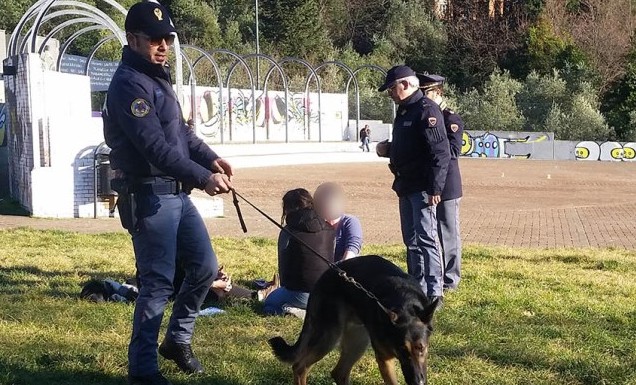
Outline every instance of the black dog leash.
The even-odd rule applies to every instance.
[[[290,230],[280,224],[274,219],[262,210],[233,189],[232,188],[233,202],[238,214],[240,222],[244,232],[248,232],[239,207],[239,197],[245,202],[282,231],[304,246],[328,265],[330,269],[336,271],[338,275],[346,281],[350,283],[363,292],[371,299],[375,301],[378,305],[386,314],[390,316],[391,312],[384,306],[374,294],[365,288],[353,278],[347,275],[347,273],[336,264],[323,256],[294,233]]]
[[[244,233],[247,233],[247,228],[239,205],[238,195],[235,190],[236,189],[231,189],[233,200],[233,204],[236,210],[239,221],[242,229]]]

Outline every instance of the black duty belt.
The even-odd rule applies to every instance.
[[[144,194],[165,195],[178,194],[183,191],[184,191],[182,183],[172,178],[166,177],[148,177],[144,178],[135,178],[130,185],[130,192]]]

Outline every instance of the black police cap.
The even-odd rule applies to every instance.
[[[145,34],[152,38],[158,38],[167,36],[176,33],[176,30],[172,24],[167,9],[159,3],[149,1],[145,1],[134,4],[128,11],[125,22],[125,28],[126,32],[140,32]]]
[[[412,76],[416,76],[416,73],[409,67],[405,65],[398,65],[400,66],[395,66],[388,71],[387,72],[384,84],[378,89],[379,92],[383,92],[393,85],[397,80],[405,78]]]
[[[445,78],[439,75],[431,74],[426,74],[418,73],[417,76],[419,80],[421,89],[426,90],[443,85],[445,81]]]

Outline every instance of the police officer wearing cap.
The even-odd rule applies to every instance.
[[[420,87],[427,97],[439,105],[443,112],[445,125],[450,147],[451,159],[449,165],[446,182],[442,195],[442,200],[437,207],[438,231],[442,248],[445,265],[444,284],[444,289],[453,290],[457,288],[461,277],[461,260],[462,248],[459,223],[459,206],[462,195],[462,182],[458,159],[461,153],[464,124],[460,116],[447,107],[443,95],[443,86],[446,79],[442,76],[430,74],[417,74],[420,81]]]
[[[229,163],[221,158],[199,139],[185,122],[173,88],[166,62],[176,32],[164,7],[154,2],[142,2],[131,6],[125,21],[127,44],[123,49],[122,61],[111,81],[104,112],[104,133],[107,145],[112,149],[110,156],[111,166],[119,176],[111,184],[119,192],[118,207],[122,224],[131,233],[141,291],[135,305],[132,335],[128,353],[128,382],[137,385],[165,385],[171,383],[158,372],[158,353],[177,364],[182,371],[198,374],[204,370],[192,351],[191,342],[196,316],[217,272],[217,262],[205,224],[188,196],[191,188],[199,188],[211,195],[228,192],[231,188],[232,169]],[[171,317],[161,346],[157,349],[159,332],[166,304],[173,293],[177,292]],[[186,276],[181,287],[172,288],[177,256]]]
[[[385,83],[379,88],[380,92],[387,91],[389,95],[398,106],[397,113],[394,123],[391,142],[385,141],[378,144],[376,151],[379,156],[390,158],[390,168],[395,177],[393,187],[399,198],[399,208],[403,240],[407,248],[407,264],[409,273],[420,281],[426,295],[430,298],[441,298],[443,294],[443,263],[438,246],[436,212],[436,206],[441,200],[441,195],[444,189],[450,156],[450,148],[444,126],[442,112],[437,104],[423,95],[415,72],[407,66],[395,66],[387,72]]]

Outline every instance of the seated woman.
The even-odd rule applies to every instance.
[[[312,252],[308,247],[292,237],[285,231],[281,231],[278,240],[278,267],[280,279],[280,287],[269,294],[264,302],[264,310],[266,314],[277,315],[285,313],[285,308],[306,309],[309,293],[323,272],[328,269],[327,264]],[[333,261],[334,251],[335,231],[328,226],[313,209],[313,200],[310,193],[304,189],[296,189],[287,192],[283,198],[283,211],[282,222],[288,230],[328,260]]]
[[[317,213],[336,231],[335,261],[338,262],[350,258],[358,256],[361,250],[363,240],[362,227],[360,222],[357,217],[344,213],[345,197],[344,190],[340,185],[330,182],[319,185],[314,194],[314,202]]]

